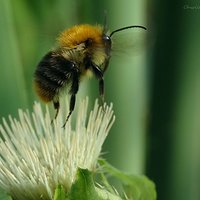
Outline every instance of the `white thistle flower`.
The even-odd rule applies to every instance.
[[[59,114],[53,125],[51,125],[51,119],[48,107],[46,107],[46,113],[43,114],[40,103],[35,103],[34,107],[34,111],[31,115],[28,111],[24,112],[19,109],[19,121],[9,116],[10,127],[4,118],[3,121],[3,125],[0,125],[0,131],[1,135],[0,142],[0,187],[9,193],[14,199],[19,200],[52,199],[55,189],[58,184],[62,184],[67,192],[69,190],[75,178],[75,175],[78,167],[88,169],[91,171],[95,170],[98,158],[100,154],[103,143],[113,123],[115,118],[113,115],[112,106],[105,106],[103,110],[96,101],[93,111],[92,110],[87,123],[87,115],[88,99],[81,102],[77,116],[75,130],[71,129],[71,120],[68,121],[65,128],[61,128],[65,119],[62,110]]]

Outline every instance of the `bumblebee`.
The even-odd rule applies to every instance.
[[[79,89],[79,85],[82,78],[88,75],[93,74],[97,79],[99,83],[99,92],[102,102],[104,101],[104,73],[108,67],[112,49],[113,44],[112,39],[113,35],[117,32],[122,31],[128,29],[136,28],[147,29],[143,26],[128,26],[115,30],[109,34],[104,26],[97,25],[95,26],[85,24],[81,25],[77,25],[65,30],[57,37],[58,47],[54,50],[49,51],[41,60],[38,65],[34,74],[34,83],[36,92],[41,99],[45,102],[53,102],[54,107],[56,111],[55,118],[56,118],[59,112],[60,105],[59,101],[59,97],[62,90],[68,88],[68,92],[70,96],[69,112],[63,126],[64,128],[75,107],[76,95]]]

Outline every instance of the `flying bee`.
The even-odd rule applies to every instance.
[[[129,29],[138,28],[146,30],[145,26],[140,26],[136,25],[132,26],[128,26],[121,28],[115,30],[110,33],[106,30],[105,26],[98,25],[94,26],[86,24],[77,25],[65,30],[59,35],[57,39],[58,43],[58,47],[54,50],[48,52],[42,59],[39,63],[36,69],[34,76],[34,83],[36,92],[41,99],[45,102],[53,102],[54,107],[56,111],[55,118],[56,118],[59,112],[60,105],[59,100],[60,93],[63,89],[68,88],[68,92],[70,96],[69,112],[63,126],[64,128],[75,107],[76,95],[79,89],[79,84],[82,78],[83,77],[92,74],[96,77],[99,83],[99,92],[102,102],[104,101],[104,74],[107,68],[108,68],[109,62],[113,48],[113,43],[112,39],[115,34],[122,31]]]

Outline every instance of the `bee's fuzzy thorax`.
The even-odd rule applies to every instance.
[[[102,41],[103,29],[103,27],[99,25],[94,26],[86,24],[81,24],[83,25],[78,25],[74,26],[71,28],[67,29],[62,32],[61,33],[57,39],[58,42],[61,47],[72,48],[73,48],[80,44],[84,42],[89,38],[93,40],[95,44],[100,45],[101,45]]]

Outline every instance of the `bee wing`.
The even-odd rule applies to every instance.
[[[137,54],[143,50],[147,43],[147,31],[142,29],[136,28],[131,28],[133,29],[129,29],[117,32],[116,33],[112,35],[111,40],[112,38],[112,54],[114,55],[118,55],[122,54],[131,55]]]

